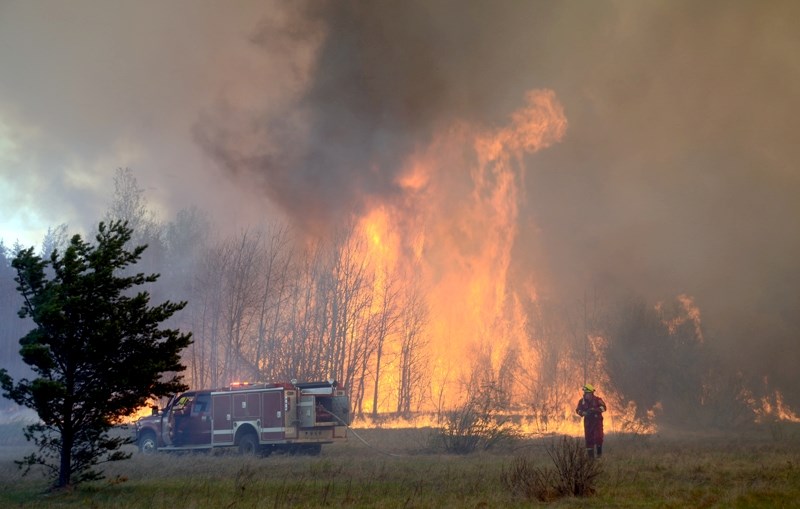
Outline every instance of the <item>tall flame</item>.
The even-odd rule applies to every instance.
[[[395,273],[405,280],[416,278],[424,292],[431,318],[428,326],[433,366],[432,393],[441,395],[439,404],[452,405],[463,399],[463,384],[469,380],[474,366],[482,360],[486,370],[497,373],[509,351],[514,350],[522,362],[534,362],[534,352],[527,350],[526,317],[517,299],[507,287],[512,248],[516,239],[521,184],[524,178],[524,157],[558,142],[565,134],[567,121],[553,91],[535,90],[527,93],[524,107],[512,114],[507,125],[490,130],[459,122],[437,135],[433,142],[410,156],[397,182],[403,193],[400,201],[377,204],[361,218],[361,231],[367,237],[368,256],[388,273]],[[531,294],[536,294],[532,278],[527,284]]]

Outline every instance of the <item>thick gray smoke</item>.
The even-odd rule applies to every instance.
[[[324,231],[377,200],[396,197],[395,176],[400,164],[414,149],[426,147],[434,133],[460,120],[489,127],[504,125],[530,88],[552,89],[564,107],[570,128],[562,142],[528,157],[513,271],[535,274],[547,296],[570,302],[588,294],[632,293],[653,302],[691,294],[701,310],[709,344],[717,345],[728,361],[787,389],[794,383],[800,354],[800,142],[800,93],[800,3],[793,1],[497,1],[427,0],[392,2],[290,2],[238,1],[235,5],[197,0],[118,2],[76,0],[67,4],[7,0],[0,3],[0,224],[35,213],[47,224],[90,229],[108,205],[115,168],[131,166],[158,211],[168,214],[190,204],[211,210],[220,224],[234,230],[240,221],[273,217],[265,208],[274,204],[308,231]]]
[[[575,47],[560,64],[552,61],[540,68],[543,76],[558,76],[552,87],[559,92],[570,122],[569,139],[532,163],[528,205],[539,229],[534,235],[543,246],[557,283],[580,285],[566,289],[577,294],[583,284],[608,292],[620,287],[652,299],[665,299],[682,292],[693,295],[703,313],[704,324],[726,358],[757,373],[770,374],[770,382],[790,389],[800,354],[800,199],[798,120],[799,95],[792,91],[800,81],[800,63],[792,56],[800,47],[800,34],[792,27],[800,18],[800,6],[793,2],[751,3],[650,3],[622,2],[581,28],[563,11],[557,25],[574,27],[573,35],[556,43],[554,55],[561,55],[564,48]]]
[[[357,211],[372,198],[391,199],[397,167],[416,146],[425,146],[436,129],[460,119],[489,126],[504,120],[530,88],[552,88],[564,106],[570,127],[563,143],[530,157],[514,270],[547,273],[546,289],[554,296],[574,300],[588,291],[604,294],[630,293],[655,301],[685,293],[695,297],[711,336],[727,359],[736,364],[746,360],[755,373],[770,373],[775,384],[787,387],[800,359],[800,199],[799,94],[800,66],[798,62],[800,5],[795,2],[744,3],[716,2],[425,2],[314,2],[292,14],[291,31],[265,24],[252,40],[267,54],[287,44],[287,39],[318,41],[319,47],[309,69],[310,80],[283,118],[303,119],[296,124],[264,116],[247,119],[265,135],[264,143],[243,152],[230,131],[202,128],[198,136],[227,168],[256,178],[271,197],[298,222],[313,230],[328,227]]]
[[[547,86],[550,79],[538,75],[531,60],[546,49],[534,43],[532,24],[543,24],[552,9],[548,4],[530,4],[521,9],[508,4],[498,6],[484,2],[311,2],[297,13],[288,30],[271,23],[263,25],[252,39],[267,55],[289,45],[286,40],[319,40],[318,29],[324,33],[312,69],[310,82],[290,110],[279,117],[262,116],[245,123],[250,128],[256,124],[266,137],[261,145],[240,150],[242,133],[233,133],[226,118],[218,121],[227,127],[221,130],[211,122],[198,127],[198,137],[227,167],[236,172],[249,171],[264,183],[266,191],[298,221],[313,230],[340,222],[359,209],[373,196],[388,200],[395,192],[396,171],[414,149],[426,146],[435,130],[460,120],[484,123],[505,122],[507,115],[521,104],[526,89]],[[304,128],[288,129],[285,118],[303,118]]]

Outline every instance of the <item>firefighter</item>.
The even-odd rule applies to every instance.
[[[584,428],[587,453],[590,458],[598,457],[602,457],[602,450],[604,434],[603,429],[603,417],[602,413],[606,411],[606,406],[603,400],[599,396],[595,395],[595,388],[590,384],[583,385],[583,396],[579,401],[576,409],[576,413],[584,418]]]

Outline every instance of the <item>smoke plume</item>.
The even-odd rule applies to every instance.
[[[553,91],[570,125],[563,139],[548,149],[524,155],[510,280],[527,281],[534,272],[540,296],[570,303],[589,295],[636,295],[652,302],[690,295],[701,311],[706,340],[729,364],[786,389],[793,386],[800,353],[800,170],[800,116],[799,3],[792,1],[750,2],[702,1],[510,1],[415,0],[400,2],[265,2],[141,1],[110,5],[106,1],[78,0],[64,4],[14,1],[0,2],[0,195],[3,215],[26,223],[33,215],[49,224],[89,230],[108,204],[115,168],[131,166],[158,212],[168,214],[194,203],[210,210],[225,228],[284,215],[312,235],[332,229],[378,204],[404,200],[401,173],[410,159],[430,146],[442,130],[466,124],[490,131],[504,127],[532,89]],[[443,166],[457,191],[460,168]],[[787,402],[797,406],[799,397],[787,391]]]
[[[564,106],[571,129],[562,143],[526,158],[525,186],[513,270],[520,275],[538,269],[548,295],[567,300],[598,291],[607,295],[632,294],[656,301],[686,294],[694,297],[723,355],[732,363],[748,362],[756,373],[771,373],[779,385],[789,384],[798,356],[800,261],[800,181],[796,167],[800,146],[796,141],[800,96],[794,93],[800,72],[795,55],[800,46],[795,26],[800,10],[796,3],[658,2],[508,2],[414,1],[401,3],[313,2],[293,12],[283,29],[263,24],[252,39],[265,55],[300,39],[314,49],[305,81],[280,116],[253,116],[232,128],[226,118],[197,135],[225,167],[260,183],[268,196],[300,224],[314,232],[332,228],[376,201],[390,201],[399,194],[398,173],[411,154],[430,143],[436,131],[460,121],[492,127],[503,122],[530,88],[551,88]],[[242,147],[234,130],[258,126],[262,141]]]

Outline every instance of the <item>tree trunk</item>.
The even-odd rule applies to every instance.
[[[61,432],[61,443],[59,473],[56,488],[64,488],[70,485],[71,481],[72,451],[74,443],[74,431],[72,419],[72,414],[70,410],[71,405],[67,401],[66,408],[66,412],[64,412],[63,428]]]

